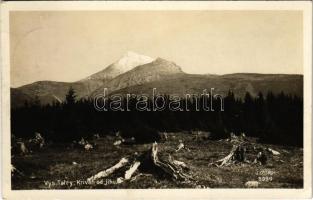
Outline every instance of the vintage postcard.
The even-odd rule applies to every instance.
[[[184,199],[229,198],[307,198],[311,197],[312,177],[311,159],[312,71],[312,2],[153,2],[109,2],[6,2],[1,5],[1,84],[2,183],[4,199],[64,199],[77,198],[108,199]]]

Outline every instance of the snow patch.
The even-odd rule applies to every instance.
[[[155,59],[152,58],[147,56],[138,54],[134,52],[128,51],[124,56],[115,63],[114,62],[115,67],[119,69],[121,71],[125,72],[130,70],[137,66],[142,65],[153,62]]]

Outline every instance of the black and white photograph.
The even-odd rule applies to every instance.
[[[305,80],[311,80],[311,66],[307,67],[307,34],[304,11],[299,9],[235,9],[175,9],[167,9],[117,9],[75,10],[27,9],[8,10],[8,66],[4,66],[9,81],[1,87],[8,86],[8,115],[1,115],[8,118],[9,128],[5,142],[9,144],[10,191],[94,190],[147,189],[197,189],[201,190],[228,189],[296,189],[300,191],[305,188],[306,177],[304,171],[305,167],[304,152],[310,153],[311,146],[305,146],[311,125],[305,116],[311,114],[311,107],[305,110],[312,101],[305,89],[312,90],[311,84],[306,86]]]

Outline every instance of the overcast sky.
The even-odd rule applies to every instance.
[[[41,80],[49,80],[70,82],[78,80],[103,69],[110,64],[118,59],[127,51],[132,51],[155,58],[160,57],[176,62],[185,72],[201,74],[207,73],[216,74],[223,74],[241,72],[303,74],[302,51],[302,13],[298,11],[148,11],[90,11],[26,12],[16,11],[11,13],[10,18],[11,81],[11,86],[15,87]]]

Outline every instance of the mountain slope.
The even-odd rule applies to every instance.
[[[29,102],[31,102],[35,100],[35,98],[34,97],[24,93],[22,90],[14,88],[12,88],[10,89],[11,101],[11,107],[19,107],[24,105],[26,101]]]
[[[164,94],[199,94],[205,89],[210,92],[210,88],[215,88],[214,94],[225,94],[232,89],[237,97],[244,97],[247,90],[255,97],[259,91],[265,93],[272,91],[276,93],[283,91],[289,94],[303,96],[303,75],[267,74],[254,74],[242,73],[222,75],[210,75],[212,74],[201,75],[185,74],[180,67],[173,62],[165,60],[161,58],[154,59],[147,56],[140,55],[132,52],[128,52],[117,61],[105,68],[105,69],[79,81],[70,83],[68,82],[40,81],[16,88],[11,88],[11,103],[12,107],[20,106],[24,105],[25,100],[29,102],[34,101],[37,96],[42,104],[47,104],[56,101],[63,102],[70,87],[74,89],[78,98],[92,97],[103,92],[103,88],[108,88],[108,92],[112,94],[121,93],[121,94],[130,93],[139,94],[143,93],[147,94],[151,94],[153,88],[157,88],[158,92]]]
[[[103,88],[108,88],[108,90],[113,91],[132,86],[137,85],[148,83],[152,81],[162,80],[169,76],[177,75],[182,74],[184,73],[179,66],[174,63],[161,58],[157,58],[156,60],[150,63],[143,65],[138,66],[131,70],[125,73],[118,76],[105,84],[104,84],[93,92],[91,96],[96,95],[103,92]]]
[[[142,65],[153,62],[154,60],[153,58],[143,55],[138,54],[134,52],[129,51],[123,55],[119,60],[113,63],[104,69],[81,80],[78,82],[82,83],[92,90],[94,90],[104,84],[116,77],[132,69],[137,66]]]
[[[26,100],[29,102],[33,101],[35,98],[37,96],[42,104],[46,104],[51,103],[54,101],[64,101],[65,97],[65,96],[70,88],[71,86],[76,92],[76,94],[78,98],[88,97],[88,95],[90,92],[88,88],[82,83],[77,82],[71,83],[64,82],[44,81],[39,81],[34,83],[19,87],[20,88],[12,88],[11,90],[12,106],[14,107],[19,105],[23,105]]]
[[[107,67],[105,69],[79,81],[70,83],[66,82],[44,81],[40,81],[30,84],[25,85],[20,87],[11,89],[12,93],[12,107],[23,105],[25,101],[31,102],[37,96],[42,104],[46,104],[51,103],[54,101],[64,101],[65,96],[71,86],[76,92],[78,98],[82,98],[87,97],[97,88],[105,84],[117,76],[130,70],[137,66],[149,63],[154,61],[154,59],[147,56],[142,55],[132,52],[127,52],[117,61],[113,63]]]
[[[218,76],[218,75],[211,76],[186,74],[180,74],[176,76],[169,76],[168,78],[161,81],[155,81],[140,85],[136,85],[111,92],[111,94],[152,94],[153,88],[156,88],[157,93],[162,94],[176,94],[181,96],[185,94],[201,94],[205,88],[209,92],[211,88],[215,88],[213,94],[217,94],[226,95],[229,90],[233,91],[236,97],[244,98],[246,92],[249,92],[253,96],[257,96],[259,91],[265,95],[269,90],[276,94],[282,91],[286,94],[296,95],[302,98],[303,94],[303,75],[285,75],[281,74],[277,75],[273,74],[231,74]]]

